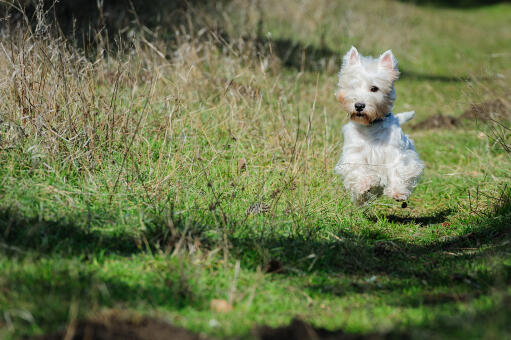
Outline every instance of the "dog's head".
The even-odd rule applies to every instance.
[[[382,118],[390,112],[391,112],[395,98],[394,81],[398,80],[399,74],[397,60],[389,49],[378,58],[366,57],[360,55],[355,47],[352,47],[343,58],[343,63],[339,75],[339,79],[338,88],[336,94],[337,99],[349,115],[351,120],[360,124],[367,125],[374,121]]]

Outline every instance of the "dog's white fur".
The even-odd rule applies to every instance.
[[[394,81],[398,79],[399,73],[396,59],[389,49],[378,58],[366,57],[360,55],[354,46],[344,57],[339,76],[338,88],[336,96],[352,119],[343,127],[344,143],[340,159],[335,168],[336,173],[343,177],[345,188],[350,191],[354,202],[362,204],[382,194],[398,201],[407,200],[415,187],[424,169],[424,165],[415,149],[413,142],[402,130],[400,125],[413,118],[414,111],[394,115],[391,113],[395,99]],[[357,111],[354,103],[366,105],[363,109]]]

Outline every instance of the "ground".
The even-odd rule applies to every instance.
[[[95,320],[105,315],[156,319],[191,331],[208,337],[257,337],[258,326],[281,327],[298,318],[315,327],[352,334],[406,335],[413,338],[503,338],[511,336],[511,238],[509,126],[511,33],[507,22],[511,14],[511,4],[455,8],[390,1],[237,1],[217,2],[213,9],[198,6],[183,12],[183,24],[173,30],[165,30],[165,15],[145,27],[136,20],[117,38],[100,30],[91,50],[66,36],[67,42],[42,23],[32,28],[6,30],[1,38],[0,233],[0,338],[12,339],[60,332],[86,319]],[[401,78],[396,84],[396,112],[416,110],[416,119],[406,127],[426,165],[425,174],[405,208],[384,197],[363,208],[354,206],[333,171],[342,145],[341,126],[348,120],[334,99],[340,57],[354,44],[362,54],[376,55],[390,48],[399,60]],[[451,116],[445,129],[437,123],[438,115]]]

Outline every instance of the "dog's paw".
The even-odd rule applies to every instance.
[[[402,201],[406,201],[410,195],[410,193],[406,193],[395,191],[396,192],[392,192],[390,196],[391,198],[399,202]]]
[[[385,195],[399,202],[402,201],[406,201],[410,195],[411,193],[410,191],[405,189],[406,190],[401,189],[401,190],[394,188],[390,188],[386,187],[384,193]]]

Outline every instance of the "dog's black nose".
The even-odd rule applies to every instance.
[[[365,104],[363,103],[355,103],[354,105],[357,112],[359,112],[363,111],[364,107],[365,109]]]

